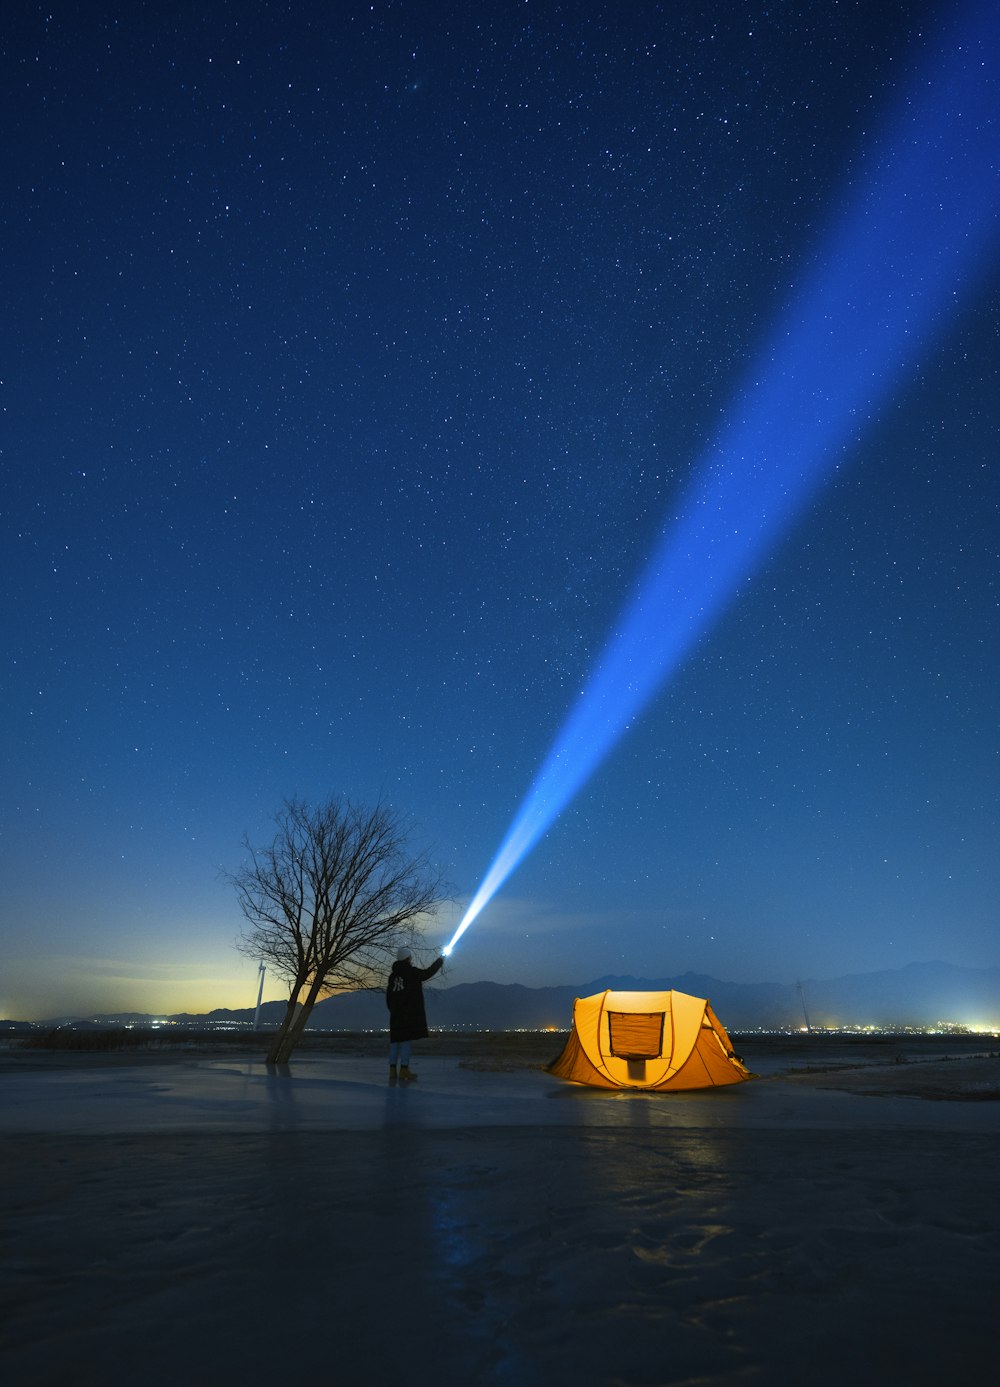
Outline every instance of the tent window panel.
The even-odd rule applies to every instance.
[[[611,1054],[617,1057],[628,1060],[641,1060],[659,1058],[662,1052],[665,1013],[625,1013],[608,1011]]]

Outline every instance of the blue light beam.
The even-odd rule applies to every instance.
[[[960,309],[991,261],[1000,227],[1000,7],[992,0],[967,5],[907,84],[854,194],[849,187],[835,225],[736,394],[735,404],[703,457],[590,676],[447,947],[447,953],[627,731],[660,687],[671,677],[826,482],[931,342]]]

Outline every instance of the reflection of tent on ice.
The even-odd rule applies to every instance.
[[[600,1087],[669,1090],[695,1089],[740,1083],[752,1076],[735,1054],[728,1035],[707,1001],[674,990],[641,992],[609,990],[575,1001],[572,1032],[561,1055],[549,1066],[550,1072],[568,1080]]]

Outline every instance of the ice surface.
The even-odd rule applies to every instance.
[[[284,1075],[238,1057],[103,1064],[81,1060],[5,1064],[0,1076],[0,1186],[3,1190],[0,1351],[7,1381],[54,1386],[136,1380],[146,1387],[284,1381],[290,1375],[364,1387],[403,1380],[411,1387],[563,1387],[809,1383],[811,1387],[936,1384],[991,1368],[1000,1266],[1000,1173],[995,1159],[1000,1103],[860,1095],[817,1085],[855,1082],[842,1074],[768,1079],[714,1092],[667,1095],[615,1094],[563,1084],[541,1071],[479,1072],[434,1055],[422,1056],[415,1087],[389,1089],[381,1059],[306,1054]]]

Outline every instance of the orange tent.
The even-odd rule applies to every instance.
[[[658,992],[608,991],[575,1000],[572,1031],[561,1055],[549,1067],[550,1072],[571,1081],[606,1088],[634,1088],[650,1090],[686,1090],[741,1083],[752,1076],[734,1052],[728,1035],[707,1001],[673,990]]]

